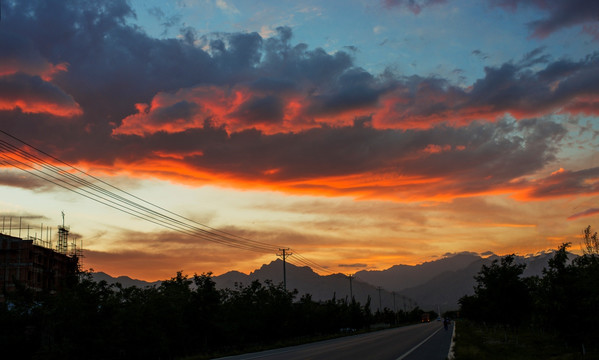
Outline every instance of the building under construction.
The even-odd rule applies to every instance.
[[[68,278],[76,275],[79,270],[79,261],[81,257],[81,248],[77,248],[74,242],[68,243],[69,228],[63,225],[58,227],[58,240],[54,247],[49,236],[51,230],[46,227],[46,240],[41,237],[27,235],[24,239],[20,237],[21,228],[18,229],[19,237],[10,235],[15,229],[10,228],[6,231],[3,218],[3,227],[0,236],[0,301],[19,287],[32,290],[37,293],[53,293],[61,289]],[[40,231],[43,233],[43,224]]]

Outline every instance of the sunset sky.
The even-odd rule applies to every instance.
[[[417,264],[459,252],[532,255],[570,241],[578,252],[583,227],[599,228],[599,1],[581,0],[338,0],[318,1],[172,0],[98,1],[2,0],[0,27],[0,131],[0,140],[31,152],[33,146],[54,157],[51,162],[68,173],[76,173],[62,161],[155,206],[255,244],[270,244],[275,251],[249,251],[212,242],[157,225],[92,200],[16,168],[7,147],[0,147],[0,208],[5,230],[21,221],[36,229],[61,224],[63,210],[73,238],[84,243],[84,268],[146,280],[168,279],[180,270],[187,274],[236,270],[246,273],[276,259],[278,247],[291,248],[290,262],[302,265],[307,259],[323,267],[316,271],[352,273],[364,269],[385,269],[396,264]]]

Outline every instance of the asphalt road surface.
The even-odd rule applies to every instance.
[[[344,337],[331,340],[260,352],[222,358],[220,360],[247,360],[254,359],[277,360],[327,360],[342,359],[403,360],[443,360],[447,358],[452,336],[452,325],[445,331],[441,322],[427,323],[379,331],[370,333]]]

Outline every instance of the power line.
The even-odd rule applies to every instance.
[[[175,213],[164,208],[156,204],[147,201],[113,185],[107,182],[69,164],[27,143],[4,131],[0,130],[0,132],[20,142],[46,156],[80,173],[89,177],[95,181],[99,182],[109,187],[125,194],[137,200],[141,201],[158,209],[166,212],[177,217],[195,224],[204,227],[213,231],[219,233],[239,239],[261,246],[268,246],[276,251],[277,246],[263,243],[249,239],[223,231],[211,227]],[[88,181],[84,181],[86,185],[101,189],[107,191]],[[44,163],[48,164],[47,162],[43,161]],[[51,165],[49,166],[56,167]]]
[[[254,251],[258,249],[244,246],[242,244],[228,243],[226,241],[207,235],[202,236],[196,232],[192,232],[184,228],[178,227],[168,223],[162,222],[143,214],[129,208],[120,206],[113,202],[107,201],[103,198],[97,198],[84,193],[64,185],[60,183],[60,179],[55,181],[35,173],[31,171],[16,165],[13,163],[3,162],[6,164],[10,165],[37,177],[47,181],[55,185],[71,191],[75,193],[102,204],[125,213],[141,219],[183,234],[202,238],[202,239],[215,242],[229,246]]]
[[[151,213],[144,213],[143,209],[137,209],[109,199],[84,189],[78,189],[72,184],[58,177],[33,167],[25,163],[14,158],[8,157],[10,161],[6,161],[7,156],[0,154],[0,158],[6,159],[2,163],[12,166],[53,184],[92,200],[112,208],[133,216],[184,234],[203,238],[203,239],[219,243],[233,247],[245,249],[254,251],[259,250],[265,250],[254,246],[253,247],[236,241],[232,241],[222,236],[217,236],[203,229],[196,229],[181,225],[180,222],[171,222],[158,218]],[[25,167],[31,167],[31,170],[26,169]],[[16,165],[17,162],[23,166]]]
[[[197,226],[188,224],[182,221],[158,212],[90,182],[53,165],[42,159],[5,141],[0,140],[0,149],[4,149],[0,156],[4,164],[12,166],[53,184],[76,193],[90,199],[131,215],[164,227],[190,235],[199,236],[205,239],[234,247],[243,248],[250,250],[257,250],[261,252],[275,252],[278,246],[263,243],[228,234],[224,232],[215,230],[203,224],[192,222],[207,229],[202,229]],[[90,175],[63,162],[72,169],[89,176]],[[145,202],[153,206],[158,207],[153,203]],[[27,143],[26,145],[39,151]]]
[[[40,156],[34,154],[8,142],[0,139],[0,164],[14,167],[45,181],[112,208],[138,218],[180,233],[235,248],[264,253],[275,253],[283,247],[261,242],[220,230],[211,227],[175,213],[153,203],[136,196],[65,162],[0,129],[1,133],[14,140],[37,152]],[[294,251],[294,257],[290,263],[301,263],[319,271],[331,273],[328,269],[306,258]],[[49,161],[64,165],[66,169],[55,165]],[[81,174],[93,181],[86,180],[76,174]]]
[[[115,200],[122,206],[129,210],[127,213],[131,214],[131,210],[136,213],[131,215],[147,219],[148,213],[153,220],[166,221],[173,222],[179,225],[190,227],[190,225],[181,221],[165,215],[141,205],[114,193],[86,180],[82,179],[51,164],[9,144],[0,140],[0,147],[8,148],[8,150],[18,154],[52,172],[77,183],[83,187],[87,187],[102,194],[101,198],[115,205],[115,201],[106,199],[105,195]],[[221,238],[224,238],[237,243],[242,243],[251,247],[258,248],[271,252],[276,251],[276,246],[247,239],[214,229],[206,225],[195,222],[171,212],[168,212],[183,219],[204,227],[210,230],[200,229],[192,225],[193,230]],[[70,186],[78,188],[70,182],[58,178],[38,169],[36,170],[42,173]],[[63,162],[65,164],[73,169],[97,180],[98,179],[90,175]],[[111,187],[127,195],[132,196],[133,195],[113,186]],[[144,200],[142,200],[146,203],[162,210],[167,210]],[[98,195],[87,190],[82,190],[89,195],[98,197]],[[26,164],[11,157],[11,159],[25,165]],[[69,187],[68,189],[80,194],[78,191],[74,190]],[[146,212],[142,217],[140,212]],[[108,183],[101,181],[105,184],[109,185]],[[32,169],[36,169],[31,166]]]
[[[318,271],[332,274],[333,272],[327,268],[322,266],[317,263],[306,258],[300,254],[296,252],[295,252],[293,257],[291,258],[296,260],[304,266],[308,266],[314,270],[318,270]],[[293,264],[295,262],[289,261]]]

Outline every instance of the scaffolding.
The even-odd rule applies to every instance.
[[[80,260],[83,256],[83,248],[82,239],[78,247],[75,238],[69,242],[70,227],[64,224],[64,213],[62,213],[63,217],[63,224],[57,226],[58,240],[54,247],[52,236],[55,233],[53,228],[42,223],[38,228],[34,228],[27,224],[23,224],[22,218],[19,218],[18,227],[12,216],[2,216],[2,227],[0,230],[0,234],[11,236],[16,236],[23,240],[30,240],[34,245],[53,250],[58,253],[70,256],[77,256]],[[23,231],[27,234],[22,236]],[[39,235],[37,231],[39,229]]]
[[[61,289],[67,278],[81,272],[82,246],[78,249],[74,241],[69,242],[69,227],[62,225],[58,225],[58,242],[53,246],[51,236],[53,231],[51,227],[40,225],[39,230],[39,237],[36,228],[34,237],[29,234],[33,232],[31,226],[27,225],[23,226],[20,217],[18,223],[8,216],[3,216],[0,234],[0,302],[4,301],[6,294],[16,290],[18,284],[22,285],[37,292],[48,292],[52,293]],[[27,236],[21,236],[25,229]]]
[[[64,254],[68,254],[69,251],[68,236],[70,228],[60,224],[58,227],[58,241],[56,247],[56,251],[59,253]]]

